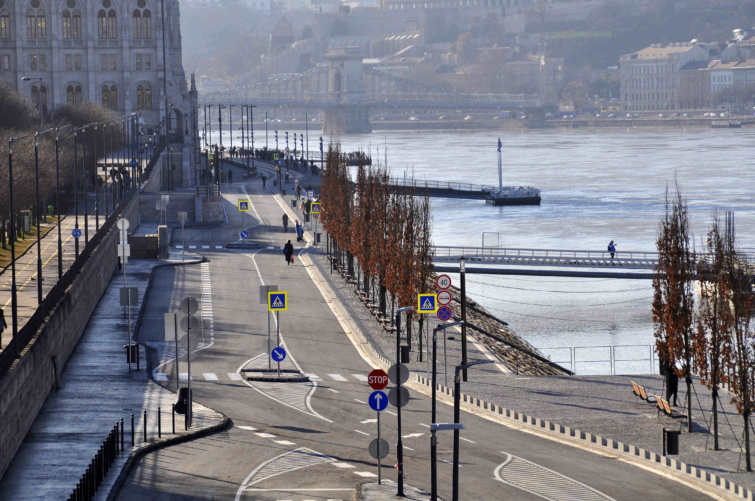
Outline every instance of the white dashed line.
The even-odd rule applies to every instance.
[[[356,432],[363,435],[368,436],[371,434],[358,430],[353,430]]]
[[[275,443],[288,446],[293,445],[295,445],[295,443],[287,440],[278,440],[280,441],[275,441]]]
[[[362,374],[352,374],[353,377],[360,381],[364,382],[368,381],[368,377]]]
[[[203,373],[203,376],[205,380],[210,381],[216,381],[218,380],[218,376],[214,373]]]
[[[358,399],[353,399],[357,402],[361,404],[365,404],[367,403],[363,401]]]
[[[475,444],[476,442],[469,439],[463,437],[459,437],[460,439],[465,441],[469,443]]]
[[[343,376],[339,374],[327,374],[329,375],[327,376],[336,381],[339,381],[344,382],[349,380]]]
[[[326,388],[330,391],[336,393],[340,393],[336,390],[331,388]]]
[[[242,425],[238,425],[237,428],[247,431],[255,431],[258,429],[251,426]]]
[[[321,381],[322,379],[318,376],[315,374],[303,374],[312,381]]]
[[[378,475],[371,472],[354,472],[356,475],[367,478],[376,478],[377,476]]]
[[[346,469],[354,468],[356,467],[352,465],[347,463],[339,462],[336,462],[332,463],[334,466],[339,468]]]
[[[274,438],[277,436],[272,434],[261,432],[259,432],[254,434],[262,438]]]
[[[422,426],[427,428],[431,428],[432,427],[428,425],[423,423],[418,423]]]
[[[232,380],[243,380],[243,378],[240,374],[236,373],[227,373],[228,377]]]

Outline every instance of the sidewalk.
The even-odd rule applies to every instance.
[[[98,490],[96,499],[104,500],[130,456],[160,441],[176,440],[183,436],[225,427],[228,420],[219,413],[195,403],[193,428],[185,432],[183,415],[176,415],[176,435],[171,432],[171,408],[176,399],[175,393],[167,391],[147,378],[143,350],[140,371],[129,373],[124,346],[129,341],[126,310],[119,303],[120,288],[123,284],[123,275],[116,272],[91,318],[79,344],[61,374],[61,389],[52,392],[0,484],[0,499],[18,500],[67,499],[113,425],[120,419],[124,419],[126,451],[121,452]],[[153,270],[156,266],[181,263],[181,252],[172,252],[168,261],[137,259],[128,261],[126,285],[139,288],[139,305],[133,308],[131,319],[133,328]],[[133,413],[135,421],[135,444],[130,441],[130,417]],[[161,411],[162,439],[157,438],[158,407]],[[198,255],[186,253],[186,263],[201,261]],[[147,440],[143,441],[144,411],[147,415]]]

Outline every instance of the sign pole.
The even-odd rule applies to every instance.
[[[191,313],[187,313],[187,349],[188,383],[188,394],[187,417],[187,423],[189,429],[192,425],[192,399],[191,380]]]
[[[177,315],[178,314],[174,313],[174,332],[176,355],[176,377],[177,391],[180,387],[180,381],[179,358],[179,351],[178,336]]]
[[[268,339],[267,343],[268,361],[268,368],[270,371],[271,367],[271,349],[272,351],[271,344],[271,324],[270,326],[271,318],[270,311],[267,312],[268,328]]]
[[[378,480],[378,484],[381,485],[381,455],[380,446],[379,446],[381,438],[380,414],[378,410],[377,413],[377,429],[378,451],[377,458]]]
[[[276,329],[277,335],[276,346],[280,346],[280,326],[279,315],[279,311],[276,311]],[[278,377],[280,377],[280,361],[277,362],[277,367]]]

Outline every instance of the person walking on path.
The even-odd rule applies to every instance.
[[[284,228],[284,232],[288,232],[287,231],[289,220],[289,218],[287,214],[285,212],[282,217],[283,226]]]
[[[233,172],[229,167],[228,174],[228,180],[229,184],[232,184],[233,182]]]
[[[0,346],[2,346],[2,334],[7,327],[7,324],[5,319],[4,312],[3,308],[0,308]]]
[[[616,251],[616,245],[612,239],[608,245],[608,252],[610,253],[611,259],[615,259],[614,258]]]
[[[226,171],[221,169],[220,174],[220,179],[221,183],[225,183],[226,181]]]
[[[294,249],[292,244],[290,240],[288,240],[283,249],[285,258],[289,266],[293,261],[293,255]]]
[[[297,241],[302,243],[303,239],[304,229],[303,227],[297,219],[295,228],[297,236]]]
[[[265,175],[262,175],[261,178],[263,188],[267,187],[266,186],[266,182],[267,178]]]

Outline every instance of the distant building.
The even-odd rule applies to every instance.
[[[450,9],[454,8],[477,9],[497,9],[528,5],[532,4],[534,0],[380,0],[380,5],[382,10],[406,10],[429,9]]]
[[[186,129],[193,129],[196,92],[190,92],[182,64],[179,4],[178,0],[121,2],[117,0],[62,0],[50,3],[39,0],[24,2],[0,1],[0,81],[19,91],[43,111],[50,112],[62,106],[94,101],[122,115],[138,112],[144,125],[143,132],[151,133],[168,113],[168,132],[183,143]],[[164,17],[161,8],[165,8],[165,31],[161,22]]]
[[[705,62],[711,58],[711,46],[694,42],[663,45],[652,45],[637,52],[620,56],[620,81],[623,106],[627,110],[647,111],[652,110],[671,110],[680,108],[680,69],[692,61]]]

